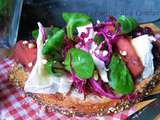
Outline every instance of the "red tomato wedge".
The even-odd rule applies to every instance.
[[[10,57],[12,58],[18,63],[22,64],[25,68],[27,71],[31,71],[33,66],[34,66],[36,59],[37,49],[36,47],[32,48],[29,48],[28,45],[30,43],[28,40],[28,43],[24,44],[24,43],[22,40],[17,42],[15,47],[13,49],[13,55]],[[34,44],[35,46],[37,45],[35,44]]]

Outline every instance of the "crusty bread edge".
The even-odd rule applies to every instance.
[[[39,104],[43,104],[45,106],[45,110],[48,111],[54,111],[58,112],[67,116],[101,116],[114,113],[120,112],[131,107],[134,104],[139,102],[143,100],[143,98],[149,94],[155,86],[159,83],[160,79],[160,68],[158,68],[155,70],[155,74],[151,77],[147,79],[143,80],[143,82],[140,82],[135,88],[134,95],[135,93],[138,97],[133,98],[132,101],[130,101],[125,97],[122,99],[116,99],[100,98],[102,99],[98,102],[91,101],[87,101],[76,99],[72,97],[68,96],[63,96],[63,95],[59,93],[53,94],[44,94],[30,93],[26,93],[26,95],[31,97],[36,100]],[[11,82],[13,84],[18,87],[23,88],[24,86],[24,84],[28,77],[28,74],[21,65],[14,63],[11,70],[9,75],[9,79]]]

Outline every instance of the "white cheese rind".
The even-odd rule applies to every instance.
[[[84,100],[85,98],[84,93],[77,92],[79,91],[77,89],[73,89],[71,92],[71,97],[81,100]]]
[[[143,35],[138,37],[137,37],[133,39],[132,40],[131,42],[137,53],[137,54],[139,57],[144,67],[144,70],[142,74],[142,78],[144,79],[152,75],[153,75],[154,71],[153,56],[152,52],[153,44],[152,46],[152,41],[155,41],[155,38],[152,36],[147,35]]]
[[[87,38],[85,38],[85,42],[89,41],[87,40],[89,39],[93,39],[94,35],[94,32],[92,28],[93,28],[93,24],[91,23],[88,24],[84,26],[77,27],[78,35],[79,36],[80,36],[82,32],[87,33],[88,33],[87,29],[89,29],[89,34]]]
[[[28,79],[25,83],[25,84],[24,88],[25,92],[38,93],[42,93],[49,94],[58,92],[63,94],[67,94],[70,89],[72,82],[72,81],[67,78],[66,75],[61,76],[57,76],[48,74],[45,70],[44,65],[42,61],[45,59],[43,55],[42,54],[43,43],[42,39],[43,37],[40,30],[39,29],[39,33],[36,43],[37,41],[37,59],[35,64],[30,74],[29,75]],[[41,25],[42,24],[38,23],[39,27],[41,27]]]

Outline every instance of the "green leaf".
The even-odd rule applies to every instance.
[[[57,27],[53,27],[52,29],[48,27],[45,28],[46,36],[48,38],[49,38],[55,34],[56,32],[60,30],[61,29]],[[32,35],[35,40],[37,39],[39,30],[34,30],[33,32],[32,30]]]
[[[73,39],[73,32],[76,27],[83,26],[88,24],[91,23],[91,18],[85,14],[81,13],[74,13],[64,12],[66,13],[62,13],[64,14],[62,15],[65,22],[67,22],[67,28],[66,26],[67,31],[67,35],[69,39]]]
[[[104,40],[104,37],[102,35],[98,36],[100,35],[95,35],[94,40],[99,46]],[[107,44],[104,44],[103,46],[103,50],[107,50],[108,48]]]
[[[109,83],[114,90],[119,93],[126,94],[127,94],[133,91],[133,88],[134,86],[132,77],[129,71],[121,57],[117,54],[113,54],[111,60],[110,64],[109,65],[110,72],[109,76],[110,80],[109,78]]]
[[[98,45],[102,42],[104,41],[104,37],[102,36],[95,35],[94,40]]]
[[[57,33],[55,32],[57,32],[61,29],[57,27],[54,27],[52,30],[50,35],[53,35]]]
[[[120,24],[121,32],[122,34],[126,34],[132,31],[137,27],[137,23],[135,19],[131,17],[127,17],[122,15],[122,16],[119,17],[116,24],[116,30],[118,26],[118,24]]]
[[[42,50],[42,54],[45,55],[51,54],[56,51],[59,50],[60,50],[61,47],[63,43],[64,37],[64,30],[62,29],[58,31],[53,35],[53,36],[47,39],[47,41],[44,46]]]
[[[54,63],[52,59],[49,59],[45,65],[44,66],[44,67],[48,74],[53,74],[52,68]]]
[[[61,66],[63,65],[59,63],[61,62],[58,62],[52,58],[48,59],[48,60],[46,64],[44,64],[44,67],[48,74],[53,74],[57,76],[64,75],[65,74],[64,67],[65,66]]]
[[[94,63],[92,58],[90,54],[80,49],[72,48],[67,52],[67,55],[65,61],[64,60],[65,67],[68,71],[72,72],[71,70],[70,61],[71,63],[73,68],[76,75],[81,79],[86,79],[90,78],[93,74],[94,68]]]
[[[35,41],[37,39],[38,35],[38,30],[34,30],[33,32],[32,30],[32,35]]]

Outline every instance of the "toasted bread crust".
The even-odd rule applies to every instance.
[[[40,104],[44,105],[46,109],[44,110],[49,111],[56,111],[68,116],[75,116],[73,115],[80,116],[102,116],[108,114],[120,112],[124,110],[129,108],[134,104],[141,101],[145,96],[149,95],[149,94],[155,86],[160,83],[160,70],[159,55],[155,54],[156,58],[154,62],[156,64],[155,68],[156,68],[154,75],[136,84],[135,85],[135,89],[133,93],[133,97],[130,99],[128,99],[128,95],[120,99],[111,99],[104,97],[98,97],[97,95],[97,98],[93,99],[89,96],[86,96],[85,100],[80,100],[82,99],[75,98],[69,94],[65,96],[59,93],[53,94],[44,94],[30,93],[26,93],[27,96],[31,96],[34,99]],[[20,64],[20,66],[16,63],[14,63],[9,75],[9,79],[11,83],[18,87],[23,88],[24,88],[25,81],[27,80],[29,72],[28,74]],[[148,26],[152,28],[154,33],[160,33],[160,29],[155,26],[151,24],[145,24],[145,26]],[[156,42],[153,47],[156,48],[155,45],[160,46],[159,44],[160,42]],[[143,24],[142,27],[144,27]]]
[[[82,99],[75,98],[69,94],[65,96],[59,93],[53,94],[43,94],[31,93],[27,93],[27,95],[28,95],[35,99],[40,104],[42,104],[46,106],[46,110],[48,111],[52,110],[57,111],[68,116],[74,116],[72,115],[82,116],[86,115],[87,116],[99,116],[108,114],[112,113],[116,113],[128,108],[135,103],[139,102],[140,101],[147,95],[151,92],[152,88],[156,86],[156,85],[160,80],[160,68],[158,68],[155,70],[155,74],[151,77],[147,79],[146,79],[139,83],[135,85],[135,91],[132,93],[138,96],[131,99],[133,100],[129,100],[127,96],[124,97],[120,99],[111,99],[104,97],[98,97],[94,99],[93,99],[89,96],[86,97],[85,100],[80,100]],[[26,73],[22,66],[20,66],[15,63],[9,75],[9,80],[15,85],[19,87],[23,88],[26,80],[27,80],[28,76],[28,75],[27,71]]]

